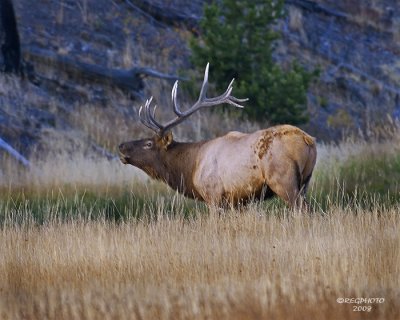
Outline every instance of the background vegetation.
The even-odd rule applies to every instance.
[[[292,124],[303,124],[308,122],[309,116],[307,109],[307,93],[310,83],[317,75],[316,71],[310,72],[295,62],[289,67],[284,68],[277,63],[273,56],[276,40],[280,38],[280,34],[276,25],[284,15],[284,0],[244,1],[225,0],[218,2],[213,2],[209,5],[205,5],[204,15],[200,23],[201,31],[200,37],[191,38],[191,45],[192,53],[191,60],[200,72],[209,61],[211,63],[213,75],[211,80],[217,89],[222,92],[226,86],[227,79],[235,78],[235,93],[237,97],[248,97],[251,108],[245,108],[241,115],[247,115],[249,119],[271,124],[287,123]]]

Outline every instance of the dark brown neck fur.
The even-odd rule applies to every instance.
[[[164,164],[163,172],[159,172],[159,176],[172,188],[182,193],[188,197],[202,199],[201,197],[195,189],[193,183],[193,175],[196,168],[196,161],[199,149],[206,142],[187,143],[174,142],[168,147],[168,151],[162,152],[161,156]]]

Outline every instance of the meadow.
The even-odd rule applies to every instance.
[[[143,173],[132,167],[122,165],[118,159],[108,159],[77,153],[59,153],[32,161],[30,169],[23,169],[6,155],[1,159],[0,194],[0,319],[400,319],[400,131],[395,123],[383,131],[391,134],[348,139],[338,144],[318,144],[318,160],[308,196],[313,211],[306,213],[290,210],[279,200],[256,202],[239,209],[208,208],[202,203],[186,199],[160,183],[149,180]],[[123,138],[109,135],[111,145]],[[100,144],[102,136],[98,134],[97,140]]]

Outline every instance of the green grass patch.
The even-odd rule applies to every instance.
[[[204,211],[205,206],[170,191],[151,191],[147,193],[139,186],[138,190],[122,188],[118,186],[99,191],[94,187],[73,187],[67,185],[52,189],[27,189],[21,188],[0,191],[0,225],[4,225],[10,222],[21,225],[25,223],[42,225],[51,222],[61,222],[77,220],[103,220],[117,222],[122,222],[134,219],[156,219],[160,216],[173,216],[178,215],[189,218]]]
[[[63,184],[61,174],[59,179],[42,184],[34,180],[27,178],[14,186],[0,188],[0,225],[13,224],[22,225],[26,223],[41,225],[51,222],[103,220],[119,223],[130,220],[155,220],[164,216],[192,218],[209,212],[204,202],[190,200],[172,190],[163,183],[145,180],[119,183],[120,178],[114,179],[112,183],[106,183],[107,179],[94,180],[93,184]],[[400,206],[400,150],[395,148],[396,144],[391,142],[370,144],[365,143],[352,143],[336,146],[321,146],[319,160],[315,170],[307,196],[310,203],[316,212],[328,212],[330,208],[358,209],[373,210],[377,208],[386,209]],[[280,199],[275,198],[262,202],[253,202],[247,208],[260,214],[285,215],[288,211],[287,205]],[[224,214],[231,214],[229,209]]]
[[[400,203],[400,153],[384,152],[380,153],[372,150],[367,150],[361,154],[349,156],[345,161],[332,162],[329,166],[321,165],[315,172],[310,195],[323,209],[333,204],[338,205],[342,207],[356,205],[360,205],[366,208],[377,205],[391,206]]]

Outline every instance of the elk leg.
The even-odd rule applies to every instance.
[[[310,212],[310,206],[303,193],[304,192],[300,192],[297,197],[295,203],[295,208],[301,210],[301,211]]]
[[[298,196],[296,200],[296,207],[307,212],[311,212],[311,208],[310,205],[306,199],[306,195],[308,187],[312,174],[309,174],[305,179],[302,185]]]
[[[287,203],[290,207],[295,208],[301,207],[304,202],[304,198],[301,193],[300,187],[300,175],[297,167],[294,163],[290,165],[285,167],[284,166],[284,170],[275,169],[275,171],[268,178],[267,184],[270,189],[279,197]]]

